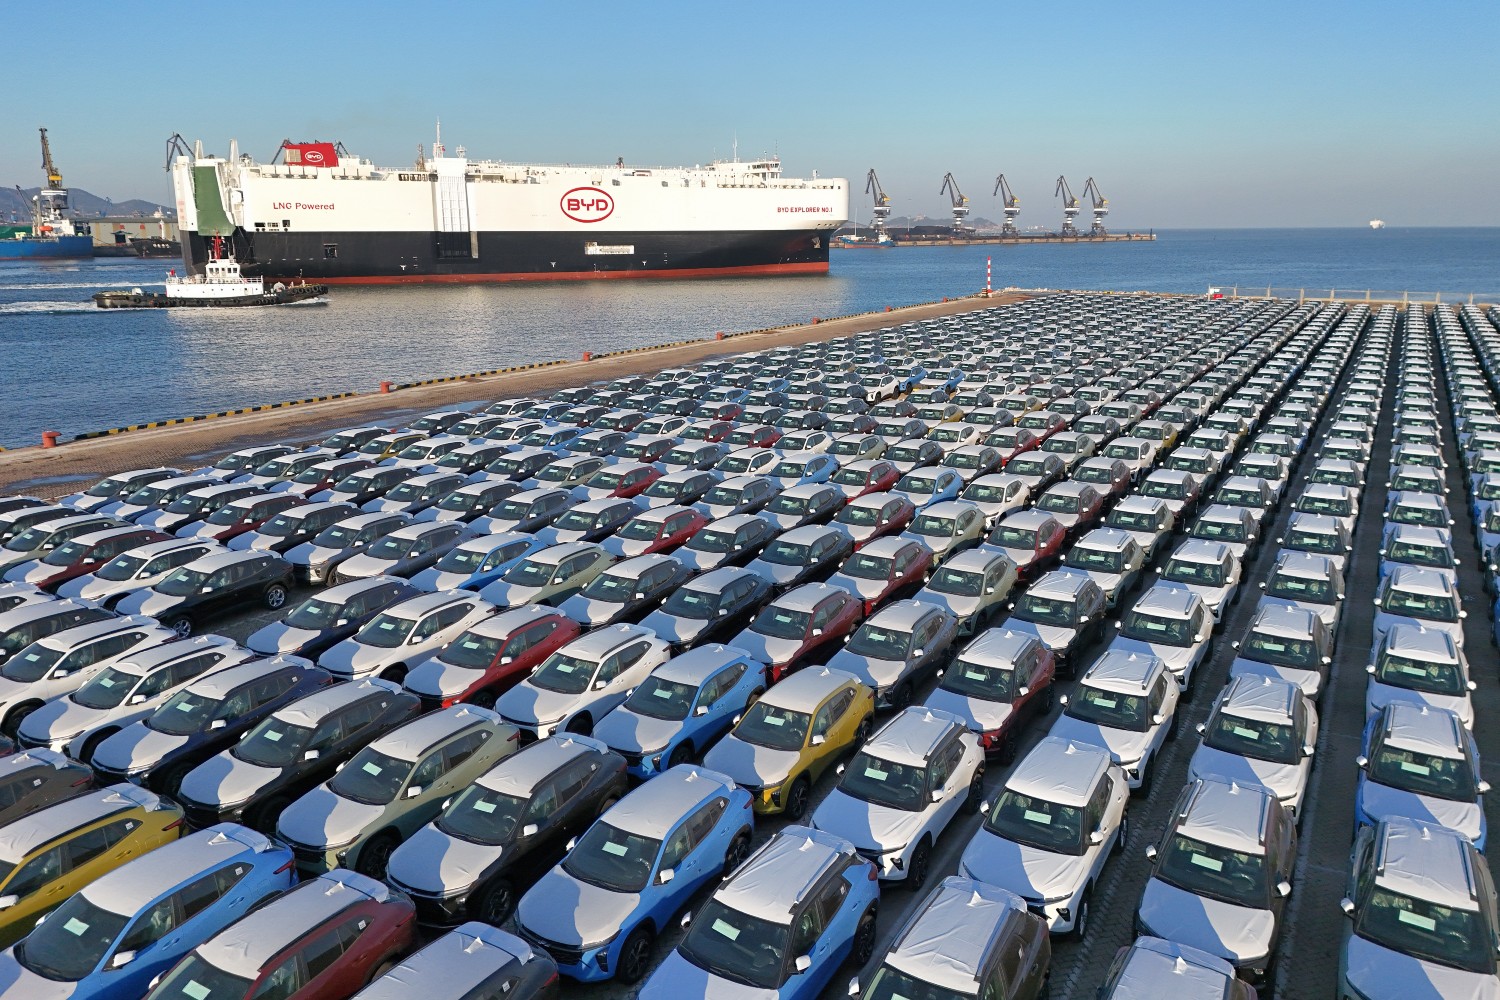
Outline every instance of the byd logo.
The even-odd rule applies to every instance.
[[[561,209],[566,216],[579,223],[594,223],[602,221],[610,216],[614,209],[613,199],[606,191],[593,187],[580,187],[571,190],[564,194],[560,202]]]
[[[325,158],[323,152],[316,150],[304,150],[301,158],[306,162],[312,164],[319,164],[323,163]]]

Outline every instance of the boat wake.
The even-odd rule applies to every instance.
[[[0,304],[0,317],[11,316],[30,316],[54,314],[89,313],[103,313],[108,311],[99,309],[91,302],[47,301],[30,301]]]

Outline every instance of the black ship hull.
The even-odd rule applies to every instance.
[[[95,293],[93,298],[98,308],[115,309],[192,308],[205,309],[283,305],[320,299],[327,295],[328,286],[320,284],[295,284],[252,295],[200,299],[172,297],[162,293],[131,291],[111,291]]]

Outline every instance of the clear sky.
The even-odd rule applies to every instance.
[[[35,128],[46,125],[66,182],[118,200],[139,196],[169,202],[163,143],[174,131],[222,153],[233,136],[245,152],[269,159],[283,138],[335,140],[385,166],[408,165],[440,116],[449,150],[463,143],[473,157],[546,162],[695,163],[739,153],[780,152],[787,173],[850,177],[852,216],[869,219],[864,174],[876,167],[898,214],[947,215],[940,180],[952,170],[978,215],[1000,218],[993,179],[1003,171],[1022,202],[1022,224],[1056,224],[1055,178],[1063,172],[1079,195],[1092,174],[1110,200],[1115,227],[1350,226],[1381,216],[1391,225],[1500,225],[1500,76],[1494,64],[1500,1],[1305,0],[1234,4],[1195,2],[754,2],[594,2],[259,0],[229,5],[175,0],[55,2],[11,11],[0,125],[0,184],[34,186],[42,180]]]

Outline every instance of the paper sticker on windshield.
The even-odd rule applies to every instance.
[[[195,981],[190,980],[180,988],[182,993],[193,1000],[205,1000],[210,995],[211,990]]]
[[[88,931],[90,925],[75,918],[70,918],[64,925],[64,930],[76,936],[81,936]]]
[[[490,814],[494,812],[497,806],[493,803],[483,801],[476,801],[473,807],[475,810],[486,814]]]
[[[176,703],[175,707],[177,711],[189,712],[194,710],[197,706],[194,705],[187,701]]]
[[[278,742],[282,739],[284,734],[273,730],[269,730],[264,733],[264,737],[268,740],[274,742]]]
[[[878,781],[884,781],[889,777],[889,772],[872,767],[865,767],[864,772],[865,776]]]
[[[606,842],[602,847],[603,851],[615,856],[625,856],[627,852],[627,846],[610,842]]]
[[[1025,810],[1023,814],[1025,821],[1047,825],[1052,825],[1052,817],[1047,813]]]
[[[980,670],[966,669],[964,672],[964,678],[972,680],[985,680],[987,677],[987,672]]]
[[[1214,872],[1221,872],[1224,866],[1223,862],[1208,856],[1197,854],[1193,854],[1190,859],[1193,864],[1207,869]]]
[[[1400,765],[1401,770],[1410,773],[1426,776],[1431,774],[1431,767],[1420,764],[1411,762],[1403,761]]]
[[[556,667],[557,670],[565,674],[575,672],[577,668],[571,664],[559,663]]]
[[[783,718],[769,715],[765,717],[765,722],[768,724],[779,727],[784,726],[787,721]]]
[[[1397,909],[1397,916],[1398,922],[1407,923],[1425,931],[1435,931],[1436,920],[1410,911]]]
[[[371,762],[367,762],[362,765],[362,770],[372,776],[378,776],[383,770],[383,768]]]
[[[711,926],[714,931],[726,937],[731,941],[736,941],[741,932],[736,928],[721,919],[715,919]]]
[[[1234,735],[1245,739],[1258,740],[1260,735],[1258,731],[1235,725],[1231,727]]]
[[[1118,699],[1108,699],[1099,697],[1095,697],[1092,702],[1101,708],[1112,709],[1118,707]]]
[[[463,648],[467,650],[473,650],[481,648],[482,644],[479,640],[469,639],[462,643]]]
[[[664,688],[657,688],[651,693],[656,697],[665,699],[672,697],[673,693],[670,689]]]

